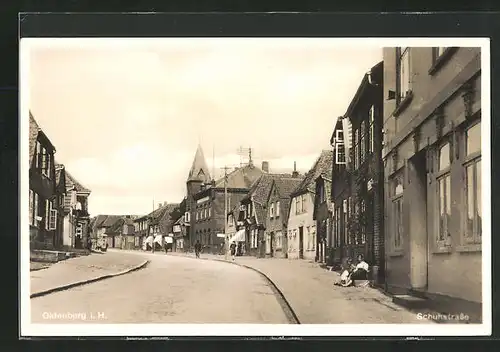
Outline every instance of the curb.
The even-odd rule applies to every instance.
[[[236,265],[244,268],[249,269],[261,275],[264,279],[271,287],[277,297],[278,302],[283,310],[285,315],[291,324],[301,324],[296,314],[288,301],[282,292],[277,286],[266,274],[259,270],[250,266],[236,262],[215,258],[200,258],[178,255],[186,258],[206,260],[221,262]]]
[[[125,270],[124,271],[112,274],[108,274],[100,276],[90,279],[80,281],[73,283],[60,286],[46,290],[30,294],[30,298],[34,298],[47,295],[53,293],[70,289],[76,287],[96,282],[110,278],[119,276],[127,274],[141,269],[147,266],[147,265],[151,261],[147,260],[139,265]]]

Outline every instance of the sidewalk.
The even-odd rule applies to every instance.
[[[370,324],[433,323],[432,321],[418,319],[417,315],[393,303],[391,298],[379,291],[369,287],[364,288],[356,287],[344,288],[332,285],[339,277],[338,273],[321,269],[317,263],[311,263],[305,260],[273,259],[263,259],[251,257],[237,257],[235,262],[258,270],[267,276],[280,290],[284,295],[295,312],[302,324],[334,324],[341,323],[354,324],[365,323]],[[202,254],[200,258],[219,260],[224,260],[224,256],[220,255]],[[194,256],[194,254],[171,253],[175,255]]]
[[[142,264],[145,260],[144,258],[133,254],[106,252],[108,253],[94,253],[90,255],[72,258],[56,263],[45,269],[30,272],[30,293],[32,294],[52,289],[58,287],[82,281],[93,279],[104,275],[115,274]]]

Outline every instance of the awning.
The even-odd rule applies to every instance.
[[[244,242],[245,240],[245,231],[246,230],[242,229],[238,231],[237,230],[236,234],[229,239],[229,242]]]

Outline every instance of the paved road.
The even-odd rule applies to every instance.
[[[273,291],[259,274],[247,269],[225,263],[157,254],[137,253],[152,262],[144,269],[132,273],[45,296],[31,299],[31,309],[32,323],[114,323],[236,323],[245,324],[258,323],[285,324],[289,323]]]

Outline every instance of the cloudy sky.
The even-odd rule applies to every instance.
[[[307,172],[322,149],[330,149],[329,140],[337,116],[343,115],[364,74],[382,59],[382,49],[376,46],[347,46],[331,39],[203,39],[121,40],[104,40],[97,41],[34,42],[29,48],[29,106],[35,118],[57,148],[56,159],[83,184],[92,190],[89,206],[91,214],[143,214],[152,210],[153,202],[180,202],[185,194],[185,183],[198,143],[202,146],[210,169],[219,177],[225,164],[234,167],[240,164],[239,147],[252,147],[254,161],[259,167],[262,160],[269,161],[271,172],[291,171],[295,160],[300,172]]]

